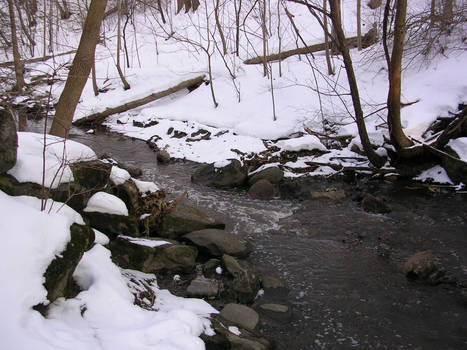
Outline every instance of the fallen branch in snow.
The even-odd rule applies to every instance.
[[[124,104],[120,105],[116,107],[108,108],[105,111],[92,114],[77,120],[72,123],[77,126],[92,125],[102,123],[106,117],[115,114],[120,113],[136,108],[154,101],[179,91],[183,89],[190,88],[194,86],[199,86],[205,79],[205,75],[200,75],[200,76],[184,81],[176,85],[165,90],[153,93],[143,98],[128,102]]]
[[[300,48],[284,51],[276,54],[272,54],[265,57],[266,62],[283,60],[287,58],[295,55],[308,54],[316,52],[323,51],[326,49],[326,43],[321,43],[312,45]],[[376,39],[371,36],[368,32],[362,39],[363,48],[366,48],[376,43]],[[264,64],[264,56],[254,57],[255,58],[248,59],[243,62],[245,64]],[[346,42],[349,48],[357,47],[357,37],[346,38]]]
[[[328,135],[312,130],[308,128],[303,129],[308,133],[308,134],[316,136],[320,139],[327,139],[334,140],[338,141],[343,142],[347,141],[353,137],[350,135],[340,135],[334,136]]]
[[[21,63],[24,64],[28,64],[46,61],[54,57],[57,57],[72,54],[76,52],[76,50],[72,50],[66,52],[50,55],[30,59],[22,60]],[[12,66],[14,65],[14,61],[8,61],[6,62],[0,62],[0,67],[5,67]]]

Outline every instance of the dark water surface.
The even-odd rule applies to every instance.
[[[244,191],[222,191],[192,184],[189,177],[199,165],[188,162],[179,162],[161,166],[156,164],[155,155],[144,142],[102,132],[95,135],[88,135],[75,128],[69,137],[90,146],[99,154],[106,153],[117,160],[142,169],[144,179],[154,181],[174,196],[186,190],[190,198],[204,208],[207,213],[225,222],[228,230],[250,239],[255,249],[251,259],[259,266],[274,268],[290,290],[286,301],[293,307],[292,322],[280,325],[266,325],[260,330],[277,341],[277,349],[467,349],[467,296],[465,289],[447,285],[431,286],[408,281],[401,271],[401,265],[405,259],[416,251],[430,249],[448,271],[453,272],[466,287],[467,276],[467,201],[464,194],[431,194],[426,190],[407,189],[403,186],[383,185],[372,189],[387,198],[393,209],[388,215],[369,214],[360,209],[358,203],[351,198],[357,190],[342,183],[324,183],[312,180],[307,185],[310,189],[331,186],[345,189],[349,198],[339,202],[312,200],[284,200],[260,201],[248,199]]]

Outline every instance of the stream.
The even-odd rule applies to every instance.
[[[467,349],[467,199],[465,194],[432,192],[421,186],[412,188],[406,184],[363,183],[355,185],[321,180],[304,180],[304,187],[312,190],[336,187],[346,190],[347,198],[341,201],[311,200],[279,200],[263,201],[248,199],[245,190],[220,190],[192,184],[189,177],[200,165],[190,162],[178,161],[165,165],[157,165],[155,154],[144,142],[102,131],[89,135],[78,129],[73,129],[69,138],[90,146],[99,154],[105,153],[120,162],[143,169],[143,180],[154,181],[172,197],[187,191],[189,198],[195,202],[208,214],[226,223],[226,229],[248,239],[255,249],[250,258],[261,269],[270,270],[283,280],[289,291],[285,301],[293,310],[292,319],[284,323],[262,325],[259,330],[276,341],[277,349],[303,350],[310,349]],[[400,270],[403,261],[417,251],[430,249],[437,258],[441,265],[456,276],[463,287],[442,284],[435,286],[409,281]],[[364,191],[370,191],[387,198],[393,211],[385,215],[370,214],[363,211],[353,197]]]

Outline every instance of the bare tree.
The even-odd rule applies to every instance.
[[[117,52],[116,63],[116,67],[124,88],[124,90],[126,90],[130,89],[130,86],[125,77],[121,68],[120,60],[121,42],[121,17],[122,11],[121,4],[121,0],[117,0]]]
[[[72,123],[75,110],[93,64],[95,55],[95,49],[98,41],[101,23],[103,18],[107,2],[107,0],[91,0],[89,8],[84,24],[79,46],[68,75],[66,83],[58,102],[54,119],[50,130],[50,134],[66,138]]]
[[[354,71],[352,61],[347,44],[346,45],[345,36],[342,27],[340,5],[340,0],[329,0],[330,6],[330,16],[332,21],[333,27],[334,38],[343,57],[345,67],[347,75],[350,91],[354,109],[356,122],[362,146],[370,162],[376,167],[380,167],[385,164],[385,159],[377,154],[373,148],[368,136],[362,110],[357,82]]]
[[[389,64],[389,89],[387,102],[388,110],[388,122],[391,140],[393,143],[397,150],[411,146],[413,144],[404,133],[402,128],[400,115],[401,105],[401,82],[402,60],[404,46],[407,0],[396,0],[396,9],[394,29],[394,35],[392,52]]]
[[[16,79],[16,87],[15,87],[18,92],[21,92],[24,86],[23,66],[20,55],[18,45],[18,41],[16,29],[15,13],[14,4],[14,0],[8,0],[8,6],[10,22],[11,40],[12,47],[13,51],[14,63]]]

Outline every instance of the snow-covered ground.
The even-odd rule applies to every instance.
[[[108,91],[94,96],[91,81],[85,86],[74,120],[160,91],[199,74],[208,75],[208,52],[211,57],[212,84],[218,105],[216,109],[211,94],[211,86],[204,84],[190,93],[185,90],[130,111],[108,117],[105,123],[110,129],[129,136],[146,140],[157,134],[157,146],[168,151],[172,157],[210,163],[240,157],[240,153],[260,152],[266,149],[263,140],[298,137],[306,128],[323,133],[324,119],[332,124],[335,135],[349,135],[355,139],[345,152],[345,157],[361,157],[349,150],[352,144],[360,144],[342,61],[338,55],[332,58],[336,75],[327,76],[324,52],[316,52],[313,57],[293,56],[269,66],[269,78],[264,78],[262,65],[245,65],[243,60],[262,54],[261,27],[256,7],[248,16],[241,31],[239,57],[234,52],[235,21],[232,2],[226,2],[220,14],[220,22],[224,25],[227,42],[227,55],[219,55],[220,41],[215,25],[212,3],[203,3],[195,13],[174,15],[176,2],[172,2],[166,14],[167,24],[162,25],[160,15],[136,14],[135,26],[126,28],[129,68],[125,64],[125,55],[121,54],[125,77],[131,86],[130,90],[124,90],[115,67],[116,45],[116,19],[111,17],[105,24],[107,40],[97,47],[96,66],[98,85]],[[402,109],[402,121],[407,135],[420,141],[428,125],[439,116],[445,116],[457,110],[458,103],[467,103],[467,85],[462,77],[467,76],[467,51],[461,42],[451,44],[460,39],[458,32],[454,32],[444,40],[446,48],[457,47],[429,61],[424,55],[405,57],[402,84],[402,102],[411,104]],[[375,145],[381,146],[387,136],[386,115],[383,107],[387,97],[387,70],[380,43],[363,51],[351,50],[369,135]],[[304,45],[297,37],[282,5],[276,8],[275,1],[271,3],[268,44],[268,53],[279,52],[279,42],[283,51]],[[307,45],[323,42],[323,32],[319,24],[304,6],[288,2],[282,2],[291,13],[303,39]],[[356,34],[355,1],[343,1],[343,19],[346,35],[350,37]],[[381,23],[383,9],[372,10],[362,6],[363,32],[367,32],[374,22]],[[64,56],[34,67],[38,72],[51,71],[71,57]],[[210,140],[186,141],[194,133],[201,129],[210,131]],[[419,1],[409,3],[409,16],[427,7],[428,2]],[[158,124],[147,128],[135,127],[132,122],[142,122],[157,119]],[[186,137],[179,139],[168,133],[171,128],[186,133]],[[60,95],[63,84],[55,84],[51,90],[55,99]],[[79,40],[72,35],[65,39],[68,45]],[[305,160],[300,159],[290,167],[300,168]],[[318,174],[327,173],[330,167],[316,170]],[[317,149],[324,149],[323,145],[312,140]],[[208,42],[206,28],[208,22],[211,29]],[[324,162],[324,158],[314,157],[315,162]],[[244,7],[242,15],[246,15],[250,7]],[[458,28],[461,35],[465,26]],[[58,75],[67,73],[61,70]]]
[[[0,251],[0,273],[2,277],[2,287],[0,291],[0,318],[1,350],[27,349],[126,350],[156,349],[161,350],[200,350],[206,348],[198,335],[211,332],[209,314],[218,312],[201,299],[186,299],[173,296],[166,290],[159,290],[155,281],[151,286],[156,296],[154,311],[144,309],[133,304],[134,297],[128,286],[131,279],[140,278],[155,280],[155,276],[118,268],[111,260],[109,250],[103,246],[109,240],[102,233],[96,232],[96,243],[92,249],[85,253],[73,276],[83,291],[72,299],[59,298],[50,307],[47,319],[31,308],[40,303],[48,304],[43,274],[50,263],[65,247],[70,239],[70,225],[74,223],[84,224],[81,215],[63,203],[52,203],[49,199],[45,211],[40,211],[41,200],[29,196],[11,197],[0,191],[0,232],[3,236]],[[41,135],[30,133],[19,133],[18,165],[10,172],[20,181],[42,182],[42,154]],[[47,152],[45,178],[53,177],[64,160],[74,161],[96,157],[87,146],[53,137],[48,139],[52,143]],[[88,204],[102,210],[106,202],[109,212],[126,210],[100,193]]]

